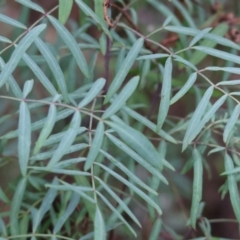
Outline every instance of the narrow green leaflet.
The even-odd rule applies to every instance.
[[[200,202],[202,198],[202,194],[203,176],[203,165],[200,153],[198,151],[195,147],[193,151],[194,169],[193,190],[192,195],[192,203],[190,217],[191,226],[195,229],[196,227],[197,214],[198,212]]]
[[[154,224],[150,235],[149,240],[157,240],[159,239],[159,235],[161,231],[162,227],[162,220],[159,218],[157,218]]]
[[[208,152],[208,155],[221,151],[225,150],[227,148],[223,147],[220,147],[222,146],[214,148]]]
[[[106,232],[104,219],[100,210],[98,206],[97,205],[96,209],[94,221],[94,240],[106,240]]]
[[[234,67],[223,67],[209,66],[211,67],[207,67],[203,70],[214,71],[220,71],[229,72],[231,73],[240,74],[240,68]]]
[[[121,86],[123,82],[128,74],[134,63],[139,53],[143,46],[144,40],[145,39],[141,38],[137,40],[127,55],[124,61],[118,70],[118,71],[111,84],[108,91],[104,102],[106,103],[110,101],[110,100],[113,96],[118,90]]]
[[[141,123],[150,129],[154,132],[156,132],[156,125],[149,120],[130,108],[126,106],[123,107],[124,112],[125,112],[134,119]],[[164,139],[170,142],[175,144],[177,143],[175,139],[170,135],[166,132],[162,130],[160,130],[157,134]]]
[[[198,125],[200,121],[200,120],[204,113],[206,109],[212,95],[214,88],[213,86],[212,86],[208,88],[198,105],[194,113],[191,118],[187,129],[184,137],[183,142],[182,150],[185,150],[188,145],[191,142],[190,137],[192,134],[192,133]]]
[[[239,117],[240,111],[240,105],[238,104],[234,109],[229,120],[228,121],[224,129],[223,137],[223,141],[226,143],[230,134],[234,128],[235,124],[236,124]]]
[[[147,139],[145,135],[138,131],[125,124],[119,123],[120,122],[115,123],[115,122],[106,121],[106,125],[107,124],[118,133],[121,139],[136,152],[153,166],[157,168],[157,169],[161,169],[162,165],[162,163],[159,154],[151,142]]]
[[[90,142],[90,149],[85,163],[84,168],[85,171],[89,170],[96,158],[100,150],[101,146],[103,142],[104,134],[104,123],[101,121],[99,121],[98,125],[95,132],[94,138],[92,142],[91,144]]]
[[[171,100],[170,103],[171,104],[175,103],[177,101],[186,94],[189,89],[193,86],[197,78],[197,73],[192,73],[189,77],[187,81],[184,85],[174,96]]]
[[[78,108],[81,108],[85,106],[89,103],[95,98],[98,96],[98,95],[102,90],[105,85],[106,81],[106,80],[102,78],[98,78],[100,79],[96,80],[87,94],[80,103],[79,102]]]
[[[198,70],[194,64],[191,63],[193,62],[188,61],[185,59],[177,55],[173,55],[174,62],[175,61],[177,61],[181,63],[186,66],[195,71],[199,71]]]
[[[16,81],[13,77],[14,76],[10,75],[8,81],[9,86],[12,91],[13,91],[14,95],[18,98],[22,98],[22,92],[19,86]],[[4,68],[5,64],[5,63],[1,57],[0,58],[0,70],[2,70]]]
[[[151,59],[149,60],[154,59],[158,59],[165,58],[169,57],[169,54],[165,54],[162,53],[158,54],[151,54],[142,56],[137,58],[136,60],[142,60]]]
[[[133,158],[133,159],[147,170],[153,175],[157,177],[160,180],[166,184],[168,184],[168,183],[165,177],[161,174],[159,170],[158,170],[150,164],[144,159],[140,156],[134,151],[124,143],[118,139],[114,136],[108,133],[106,133],[106,135],[114,144],[128,155]]]
[[[61,141],[62,137],[65,135],[66,131],[62,131],[64,132],[60,132],[52,135],[45,141],[44,146],[48,146],[48,145],[56,143],[60,141]],[[80,127],[77,132],[78,135],[86,131],[86,128],[84,127]]]
[[[73,0],[59,0],[59,1],[58,18],[60,22],[64,25],[68,19],[69,16],[71,12],[73,4]]]
[[[30,154],[31,138],[31,128],[28,126],[31,126],[31,122],[30,113],[26,102],[21,102],[20,106],[19,115],[18,134],[18,154],[20,169],[23,176],[26,176],[27,172],[27,168]]]
[[[213,29],[212,33],[208,33],[204,35],[204,39],[210,40],[218,44],[229,47],[239,50],[240,49],[239,45],[228,39],[223,37],[224,35],[224,31],[225,33],[227,32],[229,28],[227,24],[225,23],[221,23],[223,24],[219,24],[215,29]],[[201,30],[190,28],[179,26],[168,26],[163,29],[165,29],[169,31],[181,34],[183,34],[191,36],[196,36]]]
[[[6,227],[4,222],[2,218],[0,216],[0,232],[5,236],[7,236],[8,235]],[[2,238],[2,239],[0,237],[0,240],[7,240],[6,238]]]
[[[58,231],[59,232],[63,225],[70,216],[74,211],[78,205],[80,200],[80,198],[79,194],[75,193],[72,196],[70,201],[65,211],[62,216],[61,215],[54,226],[53,232],[55,235]]]
[[[161,100],[159,108],[157,123],[157,130],[155,131],[159,132],[162,127],[167,116],[170,104],[171,89],[172,77],[172,59],[170,56],[166,61],[164,69],[163,80],[162,85],[161,96]]]
[[[134,182],[148,191],[155,195],[158,195],[158,193],[151,188],[146,184],[131,171],[126,167],[119,161],[115,158],[106,152],[102,150],[99,151],[106,157],[106,158],[112,162],[120,169]]]
[[[198,123],[194,129],[189,135],[188,138],[190,142],[199,134],[205,125],[211,118],[215,113],[223,104],[227,98],[229,96],[225,95],[224,95],[220,98],[219,98],[207,112],[204,116]]]
[[[33,87],[34,82],[33,79],[31,80],[27,80],[24,85],[23,92],[23,97],[24,99],[27,98],[28,95],[31,91]]]
[[[81,123],[81,116],[79,111],[75,111],[74,115],[71,121],[69,128],[66,132],[66,133],[63,137],[58,147],[55,151],[51,159],[48,164],[48,168],[51,169],[62,157],[69,149],[74,141]]]
[[[202,61],[206,56],[207,54],[204,52],[199,51],[195,51],[192,55],[190,59],[190,62],[195,65],[196,65]],[[225,23],[221,24],[220,24],[215,28],[213,29],[212,34],[214,34],[216,36],[224,36],[227,32],[229,28],[229,26]],[[201,46],[212,48],[216,47],[217,43],[214,41],[208,39],[204,39],[200,44],[201,44]],[[207,34],[203,35],[206,36]]]
[[[118,203],[129,216],[140,228],[141,226],[141,225],[137,218],[135,216],[129,208],[119,197],[106,183],[99,178],[97,177],[95,177],[100,183],[103,188],[108,192],[110,196],[112,196],[113,199],[118,202]]]
[[[207,28],[202,30],[191,40],[190,44],[189,42],[189,47],[191,47],[197,43],[199,41],[210,31],[211,31],[212,28]]]
[[[108,26],[105,21],[99,18],[99,16],[94,13],[91,8],[87,5],[81,0],[75,0],[76,2],[83,12],[84,13],[88,16],[92,17],[96,22],[97,23],[100,25],[103,30],[108,36],[111,40],[112,39],[111,34],[108,29]]]
[[[27,27],[21,23],[11,18],[0,13],[0,22],[3,22],[10,25],[18,28],[27,29]]]
[[[230,197],[231,203],[236,217],[239,223],[240,223],[240,205],[238,188],[237,183],[236,175],[232,173],[227,176],[227,180]],[[225,154],[225,171],[228,172],[234,169],[233,161],[232,160],[230,156],[226,153]]]
[[[58,93],[57,91],[51,82],[47,77],[45,74],[37,64],[25,53],[24,53],[22,58],[25,62],[42,84],[49,93],[53,96],[57,95]]]
[[[3,190],[2,189],[0,185],[0,200],[4,202],[5,203],[9,203],[10,201]]]
[[[123,183],[131,189],[137,194],[144,200],[149,204],[155,208],[157,212],[161,215],[162,214],[162,210],[160,208],[151,198],[138,188],[134,185],[118,174],[109,168],[102,164],[98,163],[95,163],[98,165],[106,171],[110,173],[113,176]]]
[[[17,65],[25,52],[37,37],[46,27],[46,24],[41,24],[34,28],[22,39],[21,40],[18,45],[13,52],[11,56],[9,61],[7,62],[0,75],[0,87],[2,87],[7,81],[10,76],[17,66]]]
[[[224,51],[218,50],[213,48],[200,46],[195,46],[197,47],[192,47],[192,48],[204,53],[205,53],[212,56],[220,58],[227,61],[233,62],[237,64],[240,64],[240,57],[236,55],[231,54]]]
[[[97,191],[97,196],[98,194],[103,201],[115,214],[127,227],[130,231],[135,237],[137,236],[134,230],[133,229],[128,223],[117,210],[116,208],[112,206],[112,205],[101,193]]]
[[[42,220],[45,214],[49,211],[52,206],[52,204],[57,195],[57,190],[52,188],[50,188],[47,192],[43,199],[41,203],[41,205],[39,209],[36,213],[36,215],[34,219],[33,220],[33,232],[36,232],[37,228]],[[52,184],[58,184],[58,182],[57,178],[54,178],[52,182]]]
[[[104,13],[103,8],[104,0],[94,0],[94,9],[95,13],[99,18],[100,19],[103,21],[105,20],[104,17]]]
[[[240,84],[240,80],[231,80],[227,81],[223,81],[216,84],[216,86],[222,85],[226,86],[233,85],[239,85]]]
[[[63,94],[64,100],[68,102],[68,100],[69,100],[67,87],[63,72],[62,71],[57,60],[52,53],[45,43],[39,38],[38,37],[35,41],[35,43],[38,49],[41,53],[45,59],[53,74],[61,92]]]
[[[106,109],[102,117],[104,119],[108,118],[114,114],[123,107],[128,99],[129,99],[136,89],[138,85],[140,77],[138,76],[134,77],[124,86],[124,87],[119,94],[113,101],[111,105]]]
[[[52,131],[53,128],[55,123],[56,119],[57,110],[55,105],[56,104],[52,103],[49,108],[48,115],[43,127],[40,134],[38,139],[35,145],[33,152],[34,155],[36,155],[44,144],[44,143]]]
[[[168,16],[170,17],[167,17],[163,23],[162,27],[166,27],[172,20],[172,16]]]
[[[78,45],[78,44],[72,35],[58,20],[53,17],[48,15],[48,18],[53,25],[64,42],[68,47],[75,59],[80,69],[84,75],[85,77],[89,77],[90,75],[88,66],[84,56]]]
[[[27,178],[22,178],[18,183],[18,184],[14,193],[13,199],[11,203],[10,218],[10,228],[11,236],[15,236],[15,235],[19,234],[19,217],[20,209],[25,191],[27,182]]]
[[[27,0],[14,0],[19,3],[20,3],[20,4],[32,9],[36,11],[40,12],[44,14],[45,13],[44,9],[37,4],[31,1]]]
[[[198,27],[195,24],[195,23],[191,15],[187,9],[185,8],[184,4],[181,3],[177,0],[171,0],[173,4],[180,13],[182,14],[183,18],[185,18],[186,21],[188,25],[192,28],[196,29]]]
[[[54,156],[56,150],[54,149],[52,150],[44,152],[40,153],[39,153],[36,155],[30,158],[31,161],[38,161],[45,160]],[[76,144],[71,146],[65,151],[64,151],[63,155],[71,153],[87,148],[89,145],[85,143],[78,143],[80,144]],[[61,140],[60,145],[63,140],[63,138],[66,136],[65,134]],[[66,134],[69,132],[67,129]],[[61,154],[63,151],[62,149]]]
[[[12,41],[5,37],[1,36],[0,37],[0,42],[11,43],[12,43]]]

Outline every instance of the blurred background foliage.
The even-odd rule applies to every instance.
[[[232,113],[234,106],[233,101],[229,100],[221,107],[212,119],[199,142],[194,142],[198,147],[204,163],[203,186],[203,196],[196,230],[186,224],[189,218],[191,205],[193,176],[192,167],[193,163],[191,145],[186,151],[181,152],[182,141],[185,129],[184,122],[188,120],[209,85],[206,81],[200,79],[186,95],[170,107],[164,129],[176,139],[176,144],[166,141],[166,158],[176,171],[164,170],[164,176],[168,179],[169,185],[156,186],[151,176],[141,167],[128,160],[121,150],[111,145],[109,152],[113,152],[126,166],[151,187],[156,188],[159,194],[159,198],[153,198],[161,207],[164,214],[160,217],[148,206],[137,198],[127,204],[142,224],[142,229],[138,228],[127,215],[122,214],[138,234],[137,239],[162,239],[167,240],[184,239],[227,239],[240,239],[239,226],[234,214],[228,194],[222,198],[227,191],[225,182],[227,177],[219,175],[224,171],[223,153],[219,152],[208,155],[209,151],[219,146],[225,146],[222,140],[222,131],[224,127],[224,120]],[[99,50],[99,42],[102,36],[102,29],[86,17],[74,1],[70,16],[65,25],[77,40],[91,69],[91,76],[87,78],[77,69],[76,64],[68,54],[53,26],[49,24],[41,36],[52,53],[57,59],[65,77],[69,92],[73,92],[83,86],[89,89],[89,85],[101,76],[111,82],[123,60],[126,53],[141,35],[146,36],[162,26],[165,20],[172,14],[172,25],[186,26],[195,29],[200,29],[212,27],[215,34],[226,38],[238,45],[240,41],[239,29],[240,19],[240,2],[236,0],[207,1],[187,0],[148,0],[126,1],[111,1],[118,7],[111,7],[111,21],[119,21],[111,31],[114,40],[110,53],[110,59],[107,59],[104,49]],[[155,123],[157,119],[158,106],[161,99],[160,93],[162,86],[163,69],[166,59],[162,58],[152,61],[138,61],[130,71],[125,82],[135,76],[140,74],[140,83],[138,89],[128,101],[128,105],[139,113]],[[1,216],[8,228],[8,222],[10,203],[18,181],[20,173],[17,154],[17,138],[6,139],[1,137],[0,146],[1,159],[0,157],[1,195],[0,204]],[[31,176],[30,185],[25,193],[25,204],[19,221],[22,231],[30,232],[32,228],[28,214],[28,209],[30,205],[38,206],[45,193],[45,184],[52,182],[53,174],[42,173],[35,176]],[[150,36],[151,42],[145,42],[145,47],[140,54],[144,55],[152,53],[164,53],[163,47],[172,49],[176,52],[186,48],[190,38],[176,32],[163,30]],[[77,239],[93,230],[93,224],[86,210],[82,211],[84,204],[80,203],[60,234]],[[35,11],[12,0],[1,0],[0,5],[0,13],[15,19],[29,27],[42,17],[42,13]],[[17,128],[19,102],[1,98],[1,120],[0,135],[2,136]],[[210,66],[233,67],[234,63],[192,52],[183,52],[181,56],[200,69]],[[67,206],[70,195],[65,195],[62,191],[53,202],[53,209],[44,217],[40,233],[50,232],[52,227],[50,218],[54,220],[54,213]],[[179,89],[183,86],[191,72],[180,62],[175,62],[172,75],[172,95],[176,94]],[[163,140],[153,133],[139,122],[132,119],[123,111],[121,116],[128,124],[146,135],[156,148],[161,149]],[[26,65],[24,61],[20,61],[18,67],[14,72],[14,77],[22,90],[26,79],[34,79],[35,75]],[[27,52],[41,68],[49,79],[53,79],[53,74],[36,47],[32,45]],[[24,31],[20,28],[16,28],[0,21],[0,36],[5,36],[13,41]],[[129,239],[135,238],[123,225],[109,232],[108,240]],[[238,75],[225,72],[214,72],[205,73],[212,83],[229,80],[238,79]],[[41,100],[49,97],[49,92],[36,80],[33,89],[29,95],[30,99]],[[122,199],[127,202],[132,195],[131,191],[126,191],[125,185],[111,178],[111,184]],[[48,104],[31,110],[31,121],[34,122],[47,116]],[[200,44],[238,55],[238,51],[205,39]],[[14,49],[13,47],[6,49],[8,43],[0,42],[0,55],[4,62],[8,61]],[[70,116],[57,122],[53,129],[52,134],[66,130],[71,120]],[[47,13],[57,5],[58,1],[35,0]],[[86,185],[85,178],[64,176],[63,181]],[[233,146],[231,153],[235,163],[239,167],[239,146]],[[222,94],[215,90],[211,100],[213,104]],[[234,140],[238,144],[239,123],[233,134]],[[87,127],[89,123],[89,118],[85,116],[82,120],[82,126]],[[39,131],[32,132],[32,143],[38,139]],[[94,9],[94,0],[85,0],[88,6]],[[1,88],[0,95],[9,95],[7,88]],[[104,209],[106,222],[111,212]],[[234,85],[230,91],[239,91],[239,85]],[[57,18],[59,11],[55,10],[50,14]],[[127,11],[120,12],[119,8],[123,9],[121,2],[123,2]],[[79,157],[79,153],[72,153],[70,158]],[[97,109],[101,109],[101,101],[97,101]],[[109,176],[103,173],[101,177],[106,180]],[[43,17],[42,22],[48,23],[47,19]],[[84,157],[87,153],[83,151],[80,156]],[[94,129],[98,122],[93,122]],[[113,201],[115,208],[119,205]],[[86,140],[86,136],[78,138]],[[162,45],[157,47],[156,42]],[[219,191],[221,185],[223,192]]]

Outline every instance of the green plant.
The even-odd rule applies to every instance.
[[[0,13],[0,21],[14,27],[12,40],[0,33],[1,48],[0,53],[0,97],[3,107],[1,111],[1,173],[8,171],[12,176],[9,184],[2,184],[0,191],[1,210],[0,217],[0,239],[114,239],[114,233],[124,239],[132,239],[136,236],[143,239],[216,239],[211,232],[211,224],[218,221],[240,223],[240,204],[237,184],[240,170],[239,134],[240,92],[236,75],[240,74],[240,57],[236,54],[240,48],[238,44],[223,36],[233,28],[225,22],[218,21],[224,11],[218,7],[213,16],[203,11],[202,7],[190,1],[163,1],[154,0],[125,2],[120,0],[114,2],[95,0],[93,9],[90,1],[78,0],[59,0],[59,5],[47,12],[40,6],[30,0],[15,0],[22,5],[19,21]],[[208,155],[216,153],[218,174],[226,175],[226,181],[220,188],[223,197],[229,195],[235,219],[209,219],[204,210],[204,171],[211,175],[212,162]],[[154,30],[147,32],[148,22],[140,21],[137,11],[141,6],[144,11],[148,9],[164,17]],[[179,198],[182,209],[179,219],[177,210],[173,214],[176,222],[167,219],[172,213],[159,200],[165,196],[169,199]],[[76,20],[71,18],[65,26],[74,3],[82,15]],[[28,15],[31,9],[44,15],[30,25]],[[175,42],[172,48],[159,42],[168,39],[168,32],[174,33]],[[57,40],[51,43],[46,40],[51,25],[55,30]],[[109,7],[116,10],[116,18],[110,19]],[[184,199],[190,200],[191,206],[184,210],[186,204]],[[52,14],[59,9],[58,21]],[[13,173],[18,165],[20,169],[19,173]],[[193,177],[187,174],[193,168]],[[145,235],[139,231],[141,224]],[[239,3],[234,7],[239,10]],[[172,13],[173,6],[177,12]]]

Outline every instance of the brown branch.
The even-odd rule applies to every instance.
[[[125,10],[126,9],[123,9],[117,5],[113,3],[110,5],[118,10],[118,11],[122,13],[122,14],[128,22],[129,24],[136,32],[141,33],[140,29],[136,26],[129,15]],[[153,48],[151,44],[145,39],[144,44],[146,48],[147,49],[151,51],[152,53],[156,53],[158,50],[158,48]]]

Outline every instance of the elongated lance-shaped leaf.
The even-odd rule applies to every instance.
[[[103,188],[108,192],[110,196],[112,196],[114,200],[118,202],[118,203],[134,222],[140,227],[141,227],[141,225],[137,218],[134,215],[127,205],[123,202],[113,190],[108,186],[107,185],[106,183],[99,178],[97,177],[94,178],[97,179]]]
[[[69,16],[71,12],[73,4],[73,0],[59,0],[59,4],[58,17],[59,21],[63,24],[65,24],[68,19]]]
[[[35,43],[37,47],[45,59],[53,74],[55,78],[61,92],[63,94],[64,100],[68,102],[68,100],[69,100],[67,87],[63,72],[62,71],[56,59],[48,48],[46,44],[39,38],[38,37],[35,41]]]
[[[216,84],[216,86],[222,85],[226,86],[233,85],[239,85],[240,84],[240,80],[231,80],[227,81],[223,81]]]
[[[50,21],[53,25],[64,42],[68,47],[75,59],[80,69],[84,75],[84,76],[89,77],[90,77],[90,75],[87,63],[83,54],[78,45],[76,41],[72,35],[58,20],[53,17],[48,15],[48,17]]]
[[[18,98],[22,98],[22,93],[20,88],[16,81],[13,77],[14,76],[10,75],[8,81],[9,86],[12,91],[13,91],[14,95]],[[0,70],[2,70],[4,68],[5,64],[5,63],[1,57],[0,58]]]
[[[35,145],[35,147],[33,151],[33,154],[36,155],[44,144],[45,141],[48,137],[52,131],[53,128],[55,124],[57,111],[56,106],[52,103],[49,108],[48,115],[45,123],[42,129],[38,139]]]
[[[106,121],[106,122],[111,128],[115,130],[123,141],[136,152],[153,166],[157,168],[157,169],[161,169],[162,167],[162,163],[159,154],[155,148],[152,144],[146,137],[145,135],[138,131],[125,124],[123,124],[119,122],[115,123],[115,122]]]
[[[113,101],[111,105],[106,109],[102,117],[104,119],[105,119],[113,115],[114,114],[123,107],[128,99],[129,99],[136,89],[138,85],[140,77],[138,76],[134,77],[124,86],[124,87],[119,94]]]
[[[212,154],[213,153],[214,153],[225,150],[227,148],[223,147],[220,147],[222,146],[214,148],[208,152],[208,155]]]
[[[236,55],[219,50],[208,47],[198,46],[194,46],[196,47],[192,47],[192,48],[205,53],[212,56],[228,61],[238,64],[240,64],[240,57]]]
[[[13,42],[7,38],[6,38],[2,36],[0,36],[0,42],[11,43]]]
[[[161,100],[159,108],[157,124],[157,132],[159,132],[165,120],[166,119],[170,104],[171,87],[172,77],[172,59],[170,56],[166,61],[164,71],[162,86],[161,96]]]
[[[98,23],[109,38],[112,39],[111,33],[110,33],[108,29],[108,25],[106,23],[103,19],[99,18],[99,16],[93,12],[91,8],[81,0],[75,0],[78,5],[81,9],[85,15],[92,17],[96,22],[97,23]]]
[[[61,141],[62,137],[65,135],[66,131],[62,131],[64,132],[60,132],[52,135],[45,141],[44,146],[48,146],[48,145],[56,143]],[[77,132],[78,135],[84,132],[85,130],[86,132],[86,128],[84,127],[80,127]]]
[[[37,4],[31,1],[25,0],[14,0],[19,3],[20,3],[20,4],[32,9],[36,11],[40,12],[44,14],[45,13],[44,9]]]
[[[171,104],[175,103],[177,101],[186,94],[188,90],[192,87],[195,82],[197,78],[197,73],[192,73],[187,81],[184,85],[176,94],[171,100],[170,103]]]
[[[3,22],[10,25],[18,28],[27,29],[27,27],[23,24],[19,22],[18,21],[11,18],[0,13],[0,22]]]
[[[77,131],[80,126],[81,122],[81,116],[79,111],[75,111],[68,130],[67,130],[65,135],[62,139],[59,145],[48,164],[48,168],[50,169],[51,168],[61,159],[63,155],[67,152],[74,141],[77,134]]]
[[[236,175],[234,174],[230,174],[227,176],[227,180],[230,197],[231,203],[236,217],[239,223],[240,223],[240,204],[238,188],[237,183]],[[225,171],[229,172],[230,171],[234,169],[233,161],[232,160],[230,156],[226,153],[225,154]]]
[[[25,191],[27,182],[27,178],[22,178],[18,183],[18,184],[14,193],[13,199],[11,203],[10,218],[10,228],[11,236],[15,236],[15,235],[19,234],[19,217],[20,209]]]
[[[33,87],[34,82],[33,79],[31,80],[27,80],[24,85],[23,92],[23,98],[26,98],[31,91]]]
[[[18,135],[18,153],[20,169],[23,176],[26,176],[27,172],[27,168],[30,154],[31,138],[31,130],[30,125],[31,127],[31,122],[30,113],[26,102],[21,102],[20,106],[19,115]]]
[[[160,180],[167,184],[168,184],[167,180],[166,179],[157,169],[147,162],[148,161],[144,159],[140,156],[124,143],[118,139],[114,136],[108,133],[106,133],[106,136],[118,147],[124,152],[131,157],[142,166],[151,173],[151,174],[155,176]]]
[[[125,112],[134,119],[141,123],[150,129],[154,132],[156,133],[156,125],[146,118],[130,108],[126,106],[123,107],[124,112]],[[161,137],[169,142],[176,144],[177,143],[175,139],[169,134],[166,132],[162,130],[160,130],[157,134]]]
[[[227,98],[227,95],[224,95],[220,98],[219,98],[207,112],[204,116],[198,123],[195,128],[189,135],[189,141],[191,142],[200,132],[204,127],[205,125],[211,118],[219,108],[220,108]]]
[[[95,98],[98,96],[98,95],[102,90],[106,82],[106,80],[102,78],[98,78],[100,79],[96,80],[87,94],[80,103],[79,102],[78,108],[81,108],[85,106],[89,103]]]
[[[99,151],[106,157],[106,158],[112,162],[120,169],[134,182],[148,191],[154,194],[154,195],[158,195],[158,193],[151,188],[146,184],[131,171],[126,167],[119,161],[115,158],[106,152],[102,150]]]
[[[194,170],[193,190],[192,195],[192,203],[190,217],[191,226],[195,229],[196,227],[197,214],[200,202],[202,198],[202,193],[203,175],[203,165],[200,153],[198,151],[195,147],[193,151]]]
[[[234,109],[229,120],[228,121],[224,129],[223,137],[223,141],[226,143],[230,134],[232,131],[239,117],[240,111],[240,105],[238,104]]]
[[[159,214],[162,214],[162,212],[160,208],[151,198],[138,188],[134,185],[121,176],[120,175],[109,168],[105,166],[104,165],[99,163],[94,163],[100,166],[106,171],[110,173],[112,176],[116,178],[127,186],[137,194],[144,200],[149,204],[155,208]]]
[[[208,33],[204,35],[204,39],[210,40],[218,44],[229,47],[239,50],[240,49],[239,45],[228,39],[224,37],[223,37],[227,31],[228,31],[229,27],[227,23],[221,23],[223,24],[219,24],[215,29],[213,29],[212,33]],[[179,26],[168,26],[163,29],[165,29],[169,31],[181,34],[183,34],[191,36],[196,36],[201,30],[190,28]]]
[[[214,71],[220,71],[229,72],[231,73],[240,74],[240,68],[234,67],[223,67],[209,66],[211,67],[207,67],[203,70]]]
[[[61,229],[63,225],[66,221],[76,208],[78,204],[79,204],[80,198],[79,194],[75,193],[72,196],[70,201],[65,211],[62,216],[61,215],[54,226],[53,233],[56,234]]]
[[[203,115],[206,109],[213,92],[214,88],[212,85],[211,87],[209,87],[202,98],[195,111],[190,121],[186,132],[184,137],[183,142],[182,150],[184,150],[191,141],[189,138],[192,134],[192,133],[199,123],[201,118]]]
[[[104,13],[103,8],[104,0],[94,0],[94,9],[95,13],[99,18],[100,19],[103,21],[105,20],[104,17]]]
[[[106,197],[104,197],[101,193],[97,191],[97,196],[98,194],[103,201],[116,215],[127,227],[130,231],[135,237],[137,236],[134,230],[133,229],[128,223],[117,210],[116,208],[112,206],[112,204],[108,201]]]
[[[89,169],[92,165],[96,158],[100,150],[101,146],[103,142],[104,134],[104,123],[101,121],[99,121],[98,125],[95,132],[94,138],[92,142],[91,144],[90,142],[90,149],[85,163],[84,168],[85,171],[89,170]]]
[[[55,152],[55,148],[54,150],[52,150],[45,152],[40,153],[35,156],[31,157],[30,160],[34,161],[39,160],[37,161],[45,160],[54,156]],[[65,154],[63,155],[71,153],[87,148],[89,145],[85,143],[80,143],[78,144],[77,144],[70,146],[67,151],[63,153]],[[63,140],[64,139],[62,139],[60,143],[60,145]],[[66,131],[66,135],[68,132],[69,131]],[[63,138],[66,136],[65,134]]]
[[[49,211],[51,207],[53,202],[57,195],[57,190],[52,188],[50,188],[47,192],[43,199],[40,207],[36,214],[36,218],[34,220],[33,228],[33,232],[36,232],[37,228],[42,220],[45,214],[45,213]],[[57,178],[54,178],[52,182],[52,184],[58,184],[58,182]]]
[[[94,221],[94,240],[106,240],[106,235],[105,222],[101,212],[98,206],[97,205],[96,209]]]
[[[172,56],[174,57],[174,60],[179,62],[186,66],[195,71],[198,71],[197,67],[189,61],[177,55]]]
[[[159,53],[161,54],[151,54],[142,56],[137,58],[136,60],[149,60],[156,59],[165,58],[169,57],[169,54],[165,54]]]
[[[2,87],[7,81],[9,77],[12,73],[16,67],[22,57],[25,52],[30,46],[40,33],[46,28],[46,24],[42,24],[34,28],[26,35],[24,37],[19,43],[18,45],[13,52],[11,56],[9,61],[7,62],[0,75],[0,87]]]
[[[207,28],[202,30],[191,40],[190,44],[189,42],[189,47],[191,47],[197,43],[199,41],[210,31],[211,31],[212,28]]]
[[[157,218],[153,226],[151,233],[149,237],[149,240],[157,240],[159,237],[159,235],[162,229],[162,220],[159,218]]]
[[[130,70],[134,63],[139,53],[143,46],[144,40],[145,39],[141,38],[137,40],[127,55],[124,61],[118,70],[118,71],[111,84],[107,93],[104,103],[106,103],[110,101],[110,100],[113,96],[118,90],[122,84]]]
[[[58,93],[55,88],[51,82],[44,73],[38,65],[25,53],[24,53],[22,58],[35,75],[39,80],[45,88],[52,96],[56,96]]]

